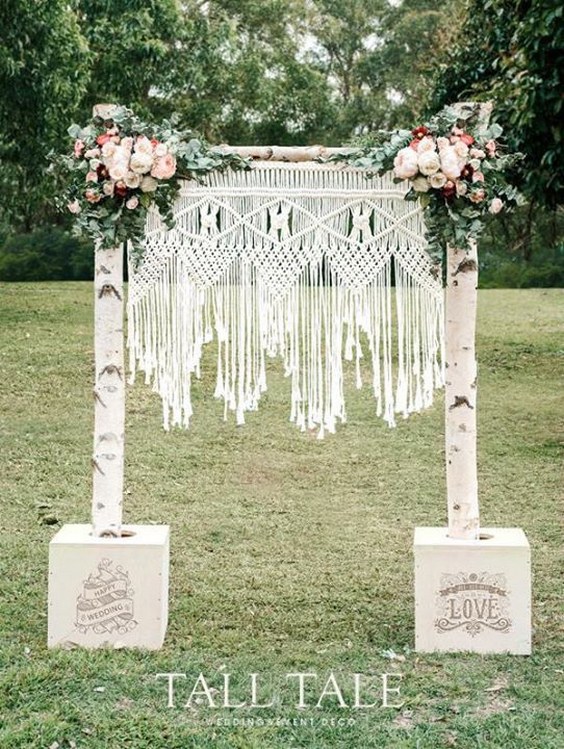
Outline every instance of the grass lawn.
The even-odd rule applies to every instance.
[[[162,432],[160,400],[140,382],[130,389],[127,422],[126,521],[172,525],[170,621],[166,644],[161,652],[46,650],[47,545],[60,523],[89,521],[93,357],[91,284],[67,283],[0,285],[0,479],[1,512],[0,593],[0,746],[4,748],[219,749],[371,748],[552,749],[564,746],[561,580],[561,528],[563,472],[564,292],[560,290],[480,291],[479,332],[479,466],[482,526],[521,526],[532,543],[534,654],[530,657],[460,655],[430,656],[413,654],[412,535],[414,526],[446,524],[442,395],[433,408],[391,429],[375,417],[370,391],[348,388],[348,423],[322,442],[302,434],[289,421],[289,386],[276,362],[271,363],[270,388],[257,414],[251,414],[243,428],[221,421],[222,406],[213,400],[214,358],[209,350],[203,381],[194,387],[196,413],[191,431]],[[345,709],[328,697],[319,710],[313,707],[331,670],[351,703],[353,674],[402,673],[401,708]],[[277,694],[280,702],[268,709],[216,710],[184,706],[200,670],[213,688],[220,688],[224,672],[232,673],[233,700],[249,695],[247,673],[260,672],[261,697]],[[295,710],[296,693],[284,685],[287,672],[315,671],[319,682],[307,681],[308,709]],[[175,708],[166,709],[166,684],[154,677],[159,672],[186,672],[188,679],[178,683]],[[235,724],[251,717],[255,726]],[[402,657],[390,660],[390,649]]]

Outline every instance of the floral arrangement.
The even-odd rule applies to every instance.
[[[448,107],[427,123],[410,130],[398,130],[392,133],[379,133],[377,147],[368,147],[335,157],[379,175],[392,171],[396,182],[408,181],[409,188],[405,200],[418,200],[423,207],[429,253],[437,259],[442,259],[447,245],[451,244],[461,249],[468,249],[470,241],[478,239],[490,216],[511,210],[524,201],[519,193],[508,181],[508,174],[515,163],[524,157],[520,154],[507,154],[500,143],[501,127],[494,123],[480,129],[479,104],[460,111]]]
[[[61,156],[49,154],[63,187],[62,194],[58,201],[59,208],[74,215],[74,233],[89,235],[99,247],[112,247],[127,240],[131,241],[134,249],[139,250],[142,242],[148,209],[155,204],[167,226],[173,227],[172,206],[183,179],[201,179],[203,175],[213,170],[249,168],[247,162],[236,155],[211,150],[204,142],[191,133],[176,131],[171,122],[165,121],[159,126],[145,124],[126,108],[116,107],[111,110],[111,116],[95,116],[87,126],[72,125],[67,132],[73,140],[72,152]]]

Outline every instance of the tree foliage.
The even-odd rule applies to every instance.
[[[443,65],[429,107],[434,109],[450,101],[471,98],[493,98],[497,118],[503,126],[510,148],[524,152],[527,158],[519,172],[520,185],[532,200],[552,207],[562,203],[564,195],[564,159],[562,132],[562,71],[564,63],[564,5],[558,0],[469,0],[465,21],[455,46]]]
[[[12,225],[29,229],[52,212],[49,205],[49,192],[45,182],[46,153],[59,144],[69,118],[75,114],[85,91],[89,58],[88,48],[80,32],[74,5],[66,0],[41,0],[31,3],[27,0],[5,0],[0,5],[0,23],[2,30],[2,43],[0,47],[0,189],[2,193],[2,219]]]

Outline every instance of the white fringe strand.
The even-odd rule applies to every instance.
[[[237,424],[244,424],[245,412],[255,410],[266,388],[266,357],[280,357],[291,383],[290,419],[303,431],[316,429],[320,438],[346,420],[343,361],[353,361],[356,385],[360,389],[369,359],[376,414],[394,427],[397,413],[404,417],[432,404],[434,389],[443,385],[443,292],[441,282],[432,275],[432,263],[425,250],[424,231],[420,208],[404,200],[405,189],[393,183],[390,177],[367,179],[364,171],[333,164],[260,162],[247,172],[210,175],[205,186],[186,181],[175,208],[176,227],[168,232],[155,211],[148,217],[145,255],[139,268],[129,259],[128,340],[131,383],[138,368],[162,399],[165,430],[175,426],[188,427],[192,416],[191,377],[199,377],[203,346],[216,337],[218,350],[215,396],[224,400],[224,417],[232,410]]]

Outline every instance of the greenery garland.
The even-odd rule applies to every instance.
[[[480,104],[460,110],[448,106],[426,123],[410,130],[381,131],[374,136],[372,145],[330,157],[329,161],[343,161],[354,167],[366,169],[371,176],[393,172],[395,183],[408,181],[409,189],[404,198],[409,201],[419,201],[423,208],[429,254],[437,261],[443,261],[447,245],[467,250],[472,241],[477,241],[489,220],[501,212],[507,212],[524,203],[524,198],[510,182],[511,169],[524,157],[518,153],[506,153],[500,140],[503,130],[498,124],[492,123],[484,129],[479,122]]]
[[[201,179],[212,170],[249,169],[248,161],[235,154],[214,150],[192,133],[176,131],[169,120],[157,126],[144,123],[125,107],[116,107],[109,117],[95,116],[85,128],[74,124],[67,130],[74,141],[72,154],[50,155],[55,170],[65,187],[57,205],[74,215],[74,233],[88,235],[97,246],[111,247],[128,239],[137,253],[141,251],[148,209],[155,203],[167,227],[174,227],[173,206],[183,179]],[[485,129],[479,127],[479,105],[460,111],[448,106],[428,122],[413,129],[377,133],[371,145],[331,157],[329,161],[343,161],[354,167],[366,169],[369,176],[393,172],[395,182],[409,182],[406,200],[419,201],[423,208],[428,249],[433,259],[442,260],[448,244],[464,249],[481,234],[488,220],[503,211],[507,212],[524,201],[508,179],[513,166],[524,157],[520,154],[506,154],[499,140],[503,130],[495,122]]]
[[[53,153],[49,155],[55,173],[63,189],[57,203],[60,210],[74,214],[73,230],[76,235],[88,235],[98,247],[109,248],[128,240],[137,254],[141,253],[148,209],[155,204],[164,222],[170,228],[174,227],[173,206],[183,180],[190,179],[201,181],[206,174],[214,170],[249,169],[248,161],[235,154],[213,150],[200,138],[190,131],[176,131],[171,121],[164,121],[157,126],[143,122],[125,107],[116,107],[108,117],[96,116],[84,127],[74,124],[67,130],[73,141],[72,153],[60,155]]]

